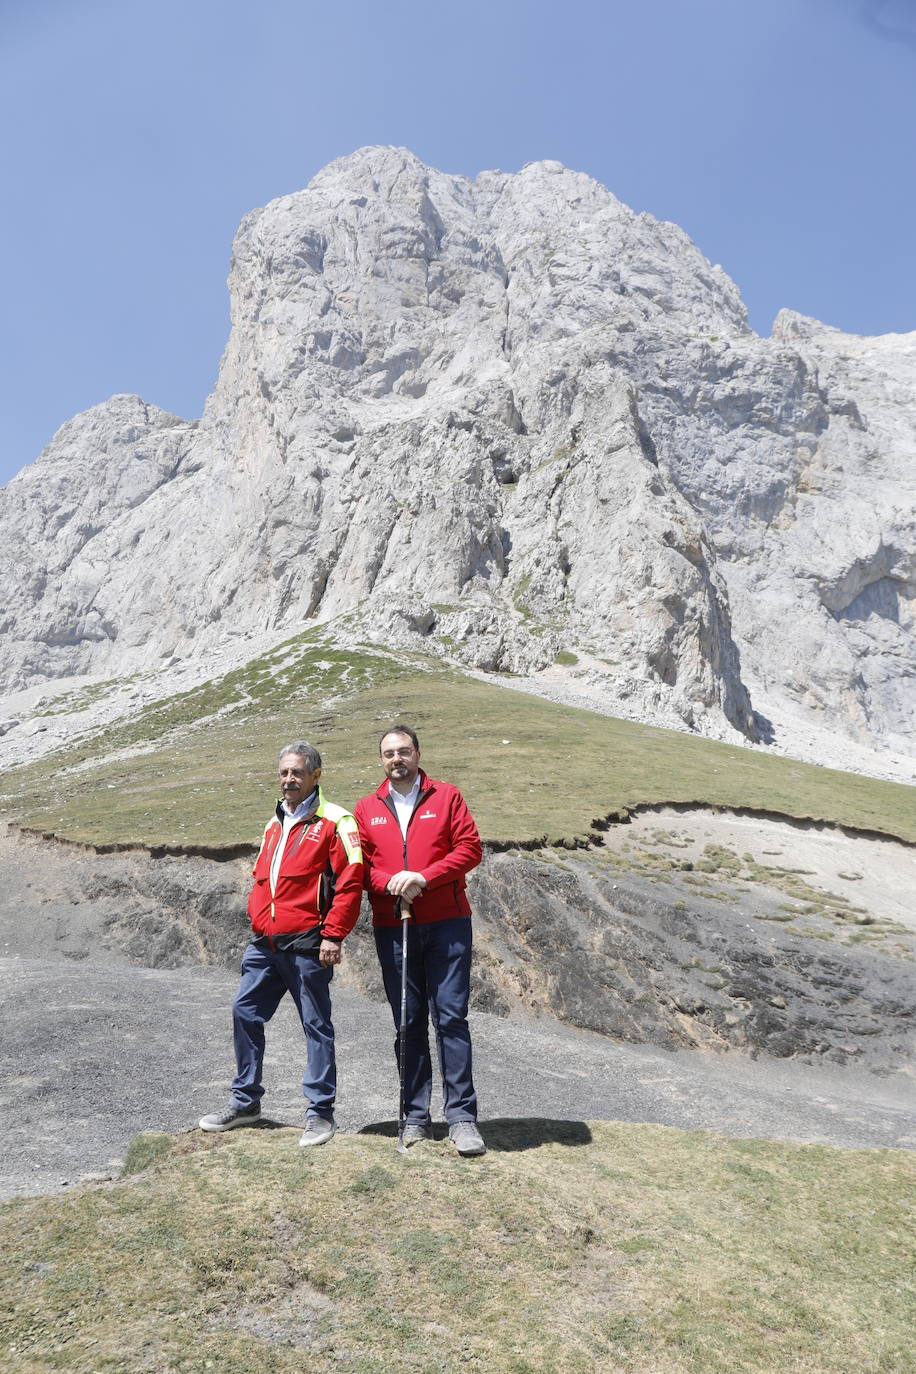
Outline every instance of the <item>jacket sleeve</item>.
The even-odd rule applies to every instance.
[[[257,872],[262,859],[269,847],[269,840],[271,836],[272,829],[277,823],[273,817],[265,825],[259,849],[252,870],[252,876],[255,876]]]
[[[362,896],[364,867],[358,831],[353,815],[344,815],[338,823],[330,847],[330,861],[336,877],[335,893],[331,907],[323,924],[322,932],[327,938],[341,940],[353,929],[359,915]]]
[[[461,793],[455,788],[450,801],[450,849],[448,854],[421,870],[429,888],[436,888],[461,878],[481,862],[482,848],[477,827]]]
[[[368,820],[362,802],[358,802],[355,808],[355,815],[358,825],[363,854],[365,887],[370,893],[381,894],[387,892],[388,881],[400,868],[389,871],[379,863],[378,846],[371,837]]]

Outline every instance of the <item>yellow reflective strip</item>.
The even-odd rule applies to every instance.
[[[346,828],[340,826],[338,833],[343,843],[349,863],[362,862],[362,855],[358,829],[351,826]]]

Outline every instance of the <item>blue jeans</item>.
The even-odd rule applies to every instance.
[[[409,921],[407,971],[407,1018],[405,1050],[405,1115],[408,1120],[429,1124],[432,1086],[432,1064],[429,1039],[429,1018],[433,1020],[443,1087],[444,1114],[449,1123],[477,1118],[477,1101],[472,1078],[472,1050],[467,1018],[469,994],[472,939],[470,918],[461,916],[419,925]],[[396,1031],[400,1029],[402,929],[376,926],[374,933],[386,994],[393,1013]],[[399,1046],[396,1036],[395,1053],[397,1058]]]
[[[247,1107],[259,1101],[265,1092],[261,1082],[265,1043],[264,1027],[276,1011],[284,995],[289,992],[296,1004],[306,1037],[308,1053],[307,1066],[302,1085],[309,1112],[331,1119],[336,1095],[336,1069],[333,1027],[331,1021],[330,985],[333,969],[320,964],[317,955],[275,951],[249,943],[242,960],[240,986],[233,1005],[233,1026],[237,1073],[232,1083],[231,1102],[234,1107]]]

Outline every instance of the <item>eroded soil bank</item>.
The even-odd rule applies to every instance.
[[[603,843],[586,850],[495,854],[480,869],[476,887],[481,930],[478,965],[483,1005],[507,1015],[526,1007],[628,1041],[666,1046],[740,1050],[773,1058],[861,1064],[881,1073],[909,1074],[916,998],[916,921],[909,896],[916,887],[916,849],[893,841],[850,836],[830,827],[759,819],[703,809],[666,808],[633,816],[628,824],[608,827]]]
[[[548,1017],[625,1041],[671,1049],[736,1050],[773,1058],[860,1065],[883,1074],[907,1074],[916,1005],[916,922],[905,895],[916,887],[916,849],[889,841],[852,838],[831,829],[680,809],[637,815],[629,824],[611,826],[601,843],[587,850],[490,854],[472,877],[477,936],[473,1004],[480,1010],[520,1020]],[[160,969],[198,966],[235,967],[247,937],[245,898],[250,860],[104,855],[10,833],[0,839],[0,876],[9,913],[0,933],[0,955],[31,958],[39,948],[69,960],[98,959]],[[339,982],[381,1000],[381,986],[366,916],[349,939]]]
[[[808,873],[750,879],[719,853],[703,868],[706,845],[736,849],[721,829],[687,835],[687,819],[648,816],[609,832],[608,843],[587,851],[490,855],[475,878],[476,948],[473,1025],[483,1120],[504,1117],[629,1120],[844,1145],[916,1147],[906,1036],[913,1009],[913,933],[886,922],[878,881],[854,880],[861,907],[873,902],[870,926],[819,909],[785,919],[785,881],[823,882],[807,855]],[[114,1169],[136,1131],[193,1129],[200,1114],[223,1104],[232,1070],[229,1009],[246,928],[247,861],[95,854],[10,834],[0,837],[0,976],[5,1026],[2,1059],[4,1143],[0,1196],[43,1191]],[[341,1079],[338,1119],[343,1130],[394,1117],[397,1098],[390,1015],[383,1004],[368,924],[360,922],[334,987]],[[290,1007],[283,1007],[269,1030],[266,1107],[274,1120],[301,1121],[302,1036]],[[764,850],[779,847],[769,825],[760,836]],[[751,853],[754,839],[742,825],[740,853]],[[910,850],[887,861],[912,862]]]

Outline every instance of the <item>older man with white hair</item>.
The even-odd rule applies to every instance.
[[[341,943],[358,919],[363,883],[363,863],[358,831],[353,815],[325,799],[319,785],[322,757],[312,745],[301,740],[280,750],[278,769],[281,797],[265,831],[253,872],[254,882],[247,906],[253,934],[242,960],[240,987],[232,1008],[237,1071],[226,1110],[203,1117],[198,1124],[204,1131],[224,1131],[260,1122],[265,1028],[287,992],[295,1000],[307,1041],[308,1061],[302,1085],[307,1104],[306,1128],[299,1143],[304,1146],[321,1145],[333,1137],[336,1071],[330,992],[333,969],[341,958]]]

